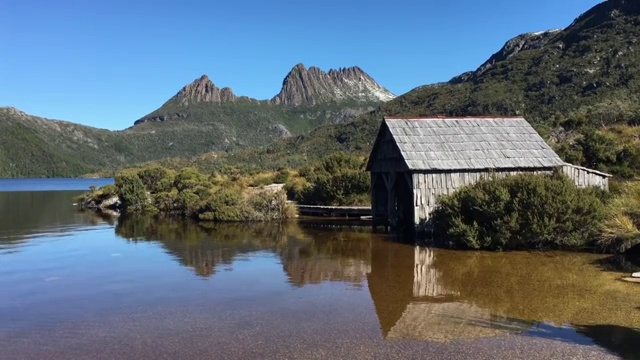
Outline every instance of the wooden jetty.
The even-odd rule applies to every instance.
[[[343,206],[325,206],[303,205],[296,205],[298,210],[299,215],[307,216],[328,217],[337,217],[358,218],[372,216],[371,207]]]

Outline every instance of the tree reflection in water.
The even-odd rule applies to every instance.
[[[603,270],[597,263],[607,257],[599,255],[555,252],[543,253],[524,252],[502,253],[452,251],[411,246],[390,241],[388,237],[373,234],[367,230],[343,229],[325,225],[315,227],[312,223],[266,224],[198,224],[184,220],[136,218],[122,218],[116,226],[116,233],[129,241],[152,241],[160,243],[173,257],[186,266],[193,268],[198,276],[211,277],[220,265],[230,265],[240,255],[258,251],[269,251],[279,258],[290,283],[297,287],[329,281],[345,282],[359,288],[368,287],[384,336],[389,339],[419,339],[439,342],[518,334],[589,344],[594,342],[624,356],[636,350],[640,317],[637,285],[617,281],[618,273]]]
[[[239,255],[259,251],[270,251],[279,257],[291,284],[301,286],[328,281],[342,281],[361,287],[370,269],[370,255],[371,238],[368,233],[354,234],[330,228],[303,227],[294,222],[288,223],[198,223],[187,220],[171,218],[161,220],[149,217],[128,217],[120,219],[116,227],[116,234],[131,241],[154,241],[159,243],[174,257],[184,265],[195,269],[197,275],[205,277],[212,276],[219,265],[230,265]]]

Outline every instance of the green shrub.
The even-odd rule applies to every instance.
[[[186,189],[179,192],[177,196],[177,207],[182,214],[187,217],[192,217],[197,216],[199,210],[201,206],[201,200],[199,196],[190,189]]]
[[[127,170],[116,174],[114,185],[108,185],[100,189],[94,189],[76,198],[81,207],[98,208],[101,201],[116,194],[120,197],[125,212],[152,214],[158,212],[209,221],[235,221],[282,220],[296,215],[291,206],[286,203],[286,198],[281,191],[276,194],[258,189],[247,189],[241,184],[233,184],[213,174],[209,179],[194,168],[185,168],[178,173],[159,167],[150,167],[140,170]],[[218,181],[217,186],[211,181]]]
[[[156,193],[166,191],[170,191],[173,186],[176,177],[176,173],[175,171],[158,166],[153,166],[142,169],[138,172],[138,176],[139,176],[146,189],[152,193]]]
[[[129,171],[118,173],[115,178],[115,186],[117,187],[119,196],[126,212],[133,213],[152,212],[156,209],[150,204],[150,200],[145,189],[144,185],[136,172]]]
[[[180,211],[178,206],[179,204],[178,191],[174,188],[169,191],[161,192],[153,195],[154,202],[154,206],[161,212],[166,213],[172,213]]]
[[[273,179],[273,183],[283,184],[288,182],[290,178],[290,172],[286,169],[279,169],[277,173],[274,177]]]
[[[439,205],[432,215],[433,234],[438,243],[461,248],[498,250],[519,249],[578,248],[594,245],[598,234],[599,226],[605,218],[604,192],[598,189],[578,189],[572,181],[560,174],[548,175],[532,175],[524,174],[498,179],[483,180],[462,188],[454,194],[439,198]]]
[[[353,205],[369,201],[370,176],[364,169],[365,164],[362,158],[348,154],[339,152],[322,159],[315,167],[308,167],[299,172],[312,184],[307,186],[287,187],[288,191],[298,202],[313,205]]]
[[[101,187],[102,188],[97,189],[95,185],[92,185],[89,192],[84,193],[78,196],[74,197],[74,201],[78,202],[82,208],[83,207],[92,206],[88,204],[96,205],[105,200],[114,196],[118,194],[118,188],[113,184],[109,184]]]
[[[199,211],[198,219],[212,221],[240,221],[245,219],[243,216],[242,195],[240,192],[229,189],[221,189],[221,190],[214,192],[203,204]]]
[[[204,187],[210,187],[211,185],[206,176],[205,176],[196,169],[191,167],[183,168],[176,177],[174,185],[180,191],[187,189],[193,189],[199,186]]]
[[[106,197],[110,197],[118,194],[118,190],[115,184],[109,184],[102,186],[98,191],[100,192],[102,196]]]

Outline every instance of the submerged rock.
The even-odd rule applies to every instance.
[[[640,278],[640,272],[636,272],[632,274],[631,277],[634,278]]]

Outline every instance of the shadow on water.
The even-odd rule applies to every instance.
[[[614,272],[619,273],[631,273],[640,271],[640,255],[615,255],[595,260],[594,264],[598,266],[602,269],[606,271]]]
[[[587,336],[592,339],[596,344],[605,348],[626,359],[640,359],[640,329],[636,328],[632,328],[615,325],[586,325],[577,327],[578,332]]]

